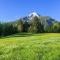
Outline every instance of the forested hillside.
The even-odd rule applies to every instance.
[[[40,16],[39,14],[35,13],[31,13],[30,15],[25,17],[21,18],[18,20],[14,22],[0,23],[0,36],[5,36],[17,33],[21,32],[25,32],[38,33],[53,33],[51,32],[55,33],[59,33],[60,31],[60,22],[56,21],[56,20],[51,18],[48,16]]]

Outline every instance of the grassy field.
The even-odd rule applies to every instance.
[[[32,34],[26,33],[28,34],[23,33],[22,34],[18,34],[5,37],[1,38],[0,39],[0,60],[60,60],[60,34],[58,33],[52,33],[38,34]]]

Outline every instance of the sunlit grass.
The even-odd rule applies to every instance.
[[[0,60],[60,60],[60,34],[56,33],[51,33],[37,34],[33,34],[27,33],[29,34],[23,33],[25,34],[18,34],[5,37],[1,38],[0,39]]]

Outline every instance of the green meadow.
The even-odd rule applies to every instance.
[[[24,33],[20,33],[18,34],[12,35],[0,38],[0,60],[60,60],[60,34],[58,33],[46,33],[38,34]]]

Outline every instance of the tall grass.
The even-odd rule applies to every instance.
[[[52,33],[38,34],[33,34],[27,33],[29,34],[23,33],[25,34],[18,34],[5,37],[1,38],[0,39],[0,60],[60,60],[60,34],[56,33]]]

